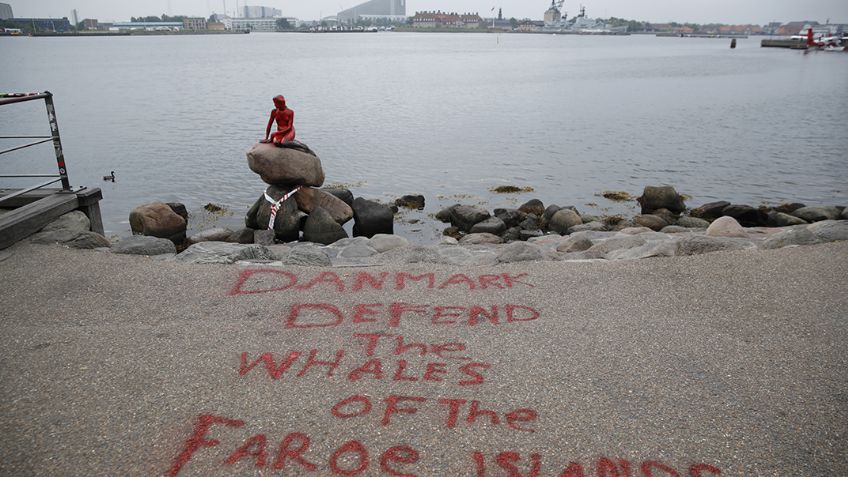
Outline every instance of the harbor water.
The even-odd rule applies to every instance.
[[[383,32],[371,34],[273,34],[83,38],[0,38],[0,90],[5,92],[52,91],[72,185],[103,188],[102,212],[107,235],[129,235],[128,214],[133,207],[153,200],[184,202],[192,213],[191,228],[197,230],[215,225],[238,227],[251,204],[261,195],[265,185],[247,167],[244,152],[263,136],[275,94],[284,94],[295,113],[296,136],[320,155],[328,183],[345,185],[357,196],[389,202],[405,194],[424,194],[428,204],[424,212],[402,212],[396,231],[424,244],[437,240],[440,232],[428,215],[452,203],[480,204],[489,209],[515,206],[531,198],[576,207],[583,213],[634,213],[635,203],[613,203],[598,194],[614,189],[638,195],[645,185],[671,184],[688,197],[690,207],[720,199],[757,206],[791,200],[814,204],[848,205],[848,93],[848,54],[759,48],[759,38],[742,39],[732,51],[729,40],[641,36],[611,37],[515,34],[430,34]],[[0,112],[0,136],[48,133],[43,106],[34,102],[5,106]],[[0,173],[55,173],[52,149],[49,144],[3,156]],[[489,190],[502,184],[533,188],[533,192],[499,195]],[[202,207],[210,202],[224,207],[223,214],[210,214]],[[114,170],[115,183],[101,180]],[[16,141],[0,140],[3,150]],[[6,179],[2,186],[19,185]]]

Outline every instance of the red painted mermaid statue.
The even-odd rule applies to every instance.
[[[293,125],[294,117],[294,111],[286,107],[286,100],[281,94],[273,98],[275,109],[271,111],[270,117],[266,128],[265,139],[261,142],[265,143],[272,142],[277,145],[290,141],[295,140],[295,129]],[[272,124],[276,121],[278,130],[271,134],[271,130]]]

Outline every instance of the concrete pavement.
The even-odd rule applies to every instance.
[[[845,344],[848,340],[848,242],[803,247],[605,263],[539,262],[460,269],[448,266],[399,264],[364,268],[274,268],[180,264],[145,258],[20,243],[1,262],[3,337],[0,348],[0,474],[81,476],[380,475],[455,476],[697,476],[727,475],[848,476],[848,359]]]

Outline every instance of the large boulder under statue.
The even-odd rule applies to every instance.
[[[320,159],[306,146],[296,141],[290,141],[278,146],[271,143],[257,143],[247,151],[247,159],[249,168],[260,176],[265,183],[272,185],[301,185],[319,187],[323,184],[325,178]]]

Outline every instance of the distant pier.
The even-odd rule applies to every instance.
[[[807,46],[804,40],[792,39],[765,39],[761,41],[761,47],[779,48],[802,49],[807,49]]]

